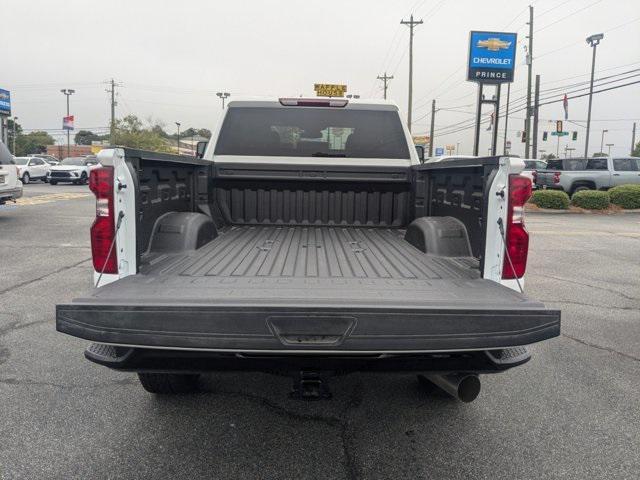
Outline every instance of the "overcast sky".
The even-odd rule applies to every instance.
[[[117,116],[130,114],[158,119],[172,132],[178,120],[184,129],[190,126],[213,128],[220,115],[220,102],[214,92],[227,91],[234,96],[271,96],[312,95],[314,82],[345,83],[351,93],[382,98],[381,84],[375,77],[385,72],[394,76],[388,93],[406,116],[408,69],[408,28],[398,23],[412,12],[425,23],[416,28],[414,66],[414,135],[427,132],[432,97],[443,110],[436,115],[436,130],[473,119],[476,85],[464,81],[469,30],[515,31],[524,44],[529,3],[535,6],[534,74],[541,74],[543,90],[587,81],[590,70],[591,50],[583,40],[592,33],[606,32],[598,51],[596,78],[640,69],[640,0],[520,0],[481,2],[470,0],[328,0],[213,1],[119,0],[0,0],[2,15],[0,88],[11,89],[14,114],[25,129],[59,129],[66,102],[60,88],[74,88],[71,113],[76,115],[76,127],[106,132],[110,108],[104,82],[113,77],[119,82]],[[591,152],[599,150],[602,129],[609,129],[604,143],[614,143],[613,153],[626,154],[630,149],[632,123],[640,120],[640,84],[594,96]],[[580,151],[583,147],[587,102],[585,98],[570,101],[570,119],[577,121],[564,129],[579,132],[579,142],[569,142]],[[460,153],[471,153],[473,129],[436,137],[435,146],[460,143]],[[513,106],[520,105],[526,83],[523,47],[519,45],[516,79],[512,87]],[[523,128],[523,112],[517,112],[510,119],[508,138],[513,141],[513,153],[524,153],[516,134]],[[563,118],[562,103],[541,108],[541,131],[553,129],[548,120]],[[542,144],[540,148],[555,151],[555,140]],[[483,130],[483,154],[486,150],[490,133]],[[638,81],[638,75],[618,83]]]

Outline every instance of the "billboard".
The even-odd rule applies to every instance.
[[[467,80],[480,83],[509,83],[513,81],[516,57],[517,33],[472,31],[470,37]]]
[[[334,97],[343,97],[347,90],[347,85],[327,84],[314,84],[314,90],[317,96]]]
[[[75,116],[72,115],[63,117],[63,129],[66,130],[74,130],[74,117]]]
[[[9,116],[11,115],[11,104],[10,93],[8,90],[0,89],[0,115],[4,115]]]

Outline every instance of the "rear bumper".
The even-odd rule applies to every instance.
[[[256,354],[224,353],[176,350],[165,350],[122,347],[93,343],[85,351],[85,357],[92,362],[118,370],[144,372],[193,373],[216,371],[248,371],[287,374],[293,372],[311,371],[338,374],[364,371],[379,372],[452,372],[497,373],[525,363],[531,358],[528,350],[524,347],[487,351],[460,352],[423,354],[342,354],[326,355],[282,354]]]
[[[23,195],[23,190],[22,186],[18,186],[20,187],[11,188],[13,189],[0,190],[0,200],[5,201],[10,199],[14,199],[14,200],[22,197]]]
[[[269,307],[159,306],[110,306],[76,303],[56,306],[56,327],[60,332],[102,344],[169,350],[187,350],[225,353],[363,354],[400,354],[487,350],[526,345],[558,336],[560,332],[560,311],[542,309],[509,310],[505,309],[481,310],[440,308],[391,310],[375,309],[330,309],[308,308],[289,309]]]

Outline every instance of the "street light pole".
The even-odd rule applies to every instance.
[[[70,113],[70,96],[75,93],[75,89],[61,89],[61,91],[66,97],[66,116],[69,117]],[[67,129],[67,157],[70,157],[70,131],[71,130]]]
[[[587,123],[585,145],[585,158],[588,158],[589,141],[590,131],[591,116],[592,106],[593,88],[595,68],[596,55],[597,47],[602,39],[603,39],[605,34],[601,33],[590,36],[586,39],[587,43],[593,48],[591,74],[589,95]]]
[[[602,132],[601,140],[600,153],[603,153],[604,141],[605,132],[606,134],[608,131],[607,129],[603,129]]]
[[[609,143],[605,145],[608,147],[608,156],[611,156],[611,147],[612,147],[616,144]]]
[[[230,93],[226,92],[217,92],[216,94],[222,101],[222,107],[223,111],[225,107],[225,101],[230,95]]]
[[[16,123],[18,119],[18,117],[14,116],[13,119],[13,150],[12,148],[14,157],[16,154],[16,142],[17,130]]]
[[[177,127],[177,153],[180,154],[180,129],[181,123],[179,122],[175,122],[175,123]]]

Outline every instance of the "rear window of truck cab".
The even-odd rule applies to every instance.
[[[406,137],[397,111],[389,110],[366,110],[335,108],[303,107],[230,107],[222,126],[215,150],[215,155],[256,156],[361,158],[410,159]]]

